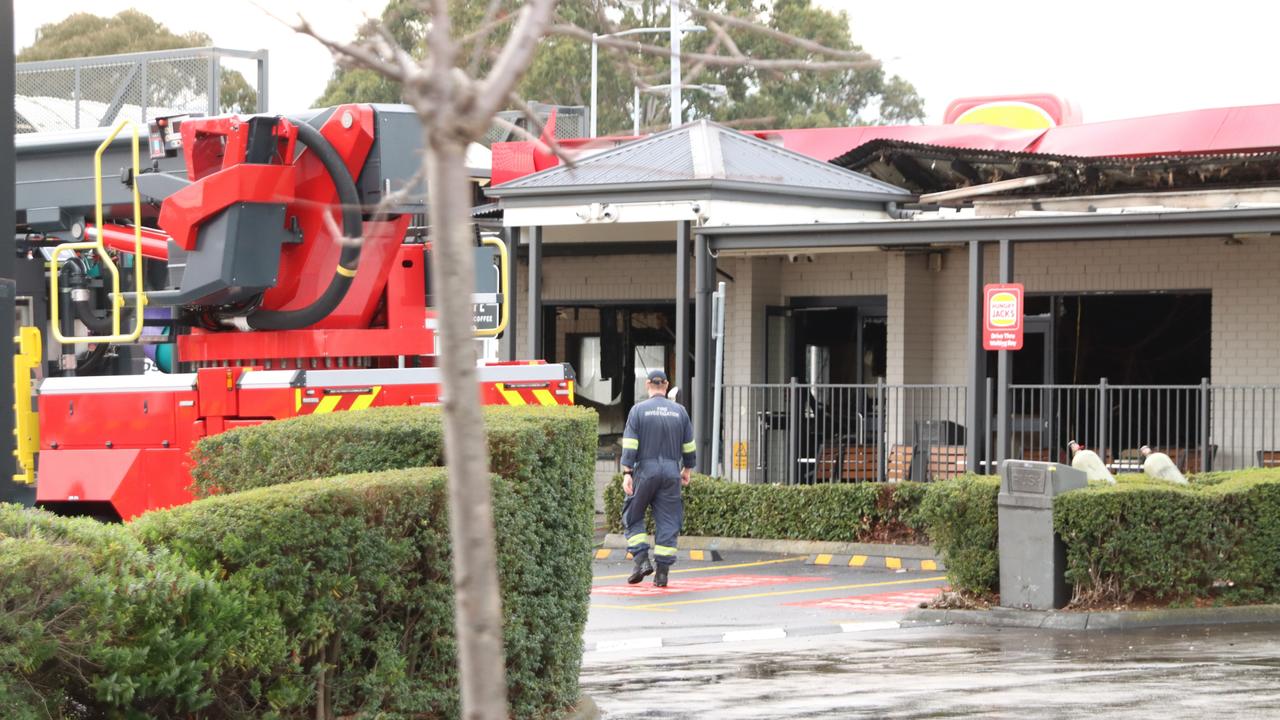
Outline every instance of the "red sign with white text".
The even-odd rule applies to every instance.
[[[1022,284],[987,284],[984,289],[984,315],[983,346],[985,350],[1020,350],[1023,346],[1024,289]]]

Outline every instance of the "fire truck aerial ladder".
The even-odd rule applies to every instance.
[[[154,118],[147,130],[145,163],[138,130],[123,123],[109,135],[19,136],[16,151],[20,313],[19,393],[30,368],[47,375],[35,385],[35,409],[17,396],[19,481],[36,482],[36,503],[62,513],[126,519],[191,500],[188,452],[200,438],[227,430],[300,415],[395,405],[430,405],[440,400],[440,376],[434,365],[435,326],[427,271],[432,253],[424,234],[425,190],[419,180],[421,133],[415,114],[403,106],[345,105],[297,116]],[[574,379],[568,366],[527,362],[486,364],[479,369],[483,402],[496,404],[572,404]],[[490,271],[507,274],[507,249],[497,239],[476,238]],[[45,347],[38,329],[48,317]]]

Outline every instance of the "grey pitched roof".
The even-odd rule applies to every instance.
[[[584,158],[573,166],[561,165],[490,188],[488,194],[495,197],[575,194],[615,191],[669,190],[678,187],[714,186],[770,192],[868,200],[896,200],[910,195],[907,190],[786,149],[715,123],[701,120]]]

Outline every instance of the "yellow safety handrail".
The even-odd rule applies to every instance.
[[[506,286],[509,281],[509,259],[507,246],[500,238],[489,236],[480,238],[482,245],[497,247],[499,251],[501,291],[502,300],[499,313],[500,317],[498,326],[491,330],[476,329],[475,333],[477,337],[496,337],[502,334],[507,327],[509,320],[509,293]]]
[[[32,407],[32,372],[42,364],[44,350],[39,328],[27,326],[20,328],[18,337],[13,338],[20,347],[14,358],[14,402],[16,447],[13,453],[17,459],[19,472],[12,477],[15,482],[30,484],[35,482],[35,457],[39,447],[39,433],[38,414]]]
[[[142,246],[140,197],[136,180],[140,170],[139,131],[136,123],[126,118],[120,122],[111,133],[98,147],[94,156],[95,210],[95,240],[60,244],[54,248],[50,263],[50,278],[51,328],[54,339],[61,344],[114,343],[134,342],[141,336],[145,319],[143,311],[146,301],[143,289],[143,274],[141,270]],[[133,181],[132,186],[135,250],[136,310],[133,331],[121,334],[121,309],[127,304],[121,293],[119,270],[106,251],[103,241],[102,155],[127,124],[132,130]],[[111,308],[112,334],[103,336],[64,336],[61,331],[58,258],[65,252],[72,252],[80,250],[94,250],[102,264],[108,269],[112,279]]]

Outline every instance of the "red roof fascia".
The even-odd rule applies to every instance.
[[[1045,132],[1044,137],[1028,150],[1042,153],[1094,157],[1203,154],[1269,151],[1280,147],[1280,105],[1254,106],[1210,109],[1054,128]]]
[[[925,144],[962,148],[979,148],[995,150],[1023,151],[1043,134],[1042,130],[1029,131],[982,125],[922,125],[918,126],[872,126],[761,131],[751,133],[765,140],[780,139],[785,148],[826,162],[873,140],[890,139]]]
[[[875,139],[885,139],[958,148],[1040,153],[1086,157],[1111,157],[1259,152],[1280,150],[1280,104],[1210,109],[1029,131],[982,125],[941,125],[873,126],[757,131],[750,133],[769,141],[780,141],[785,148],[826,162]],[[557,165],[559,159],[550,153],[538,152],[532,142],[494,143],[492,183],[496,185]],[[621,136],[604,138],[563,140],[559,143],[568,150],[612,146],[633,138]]]

